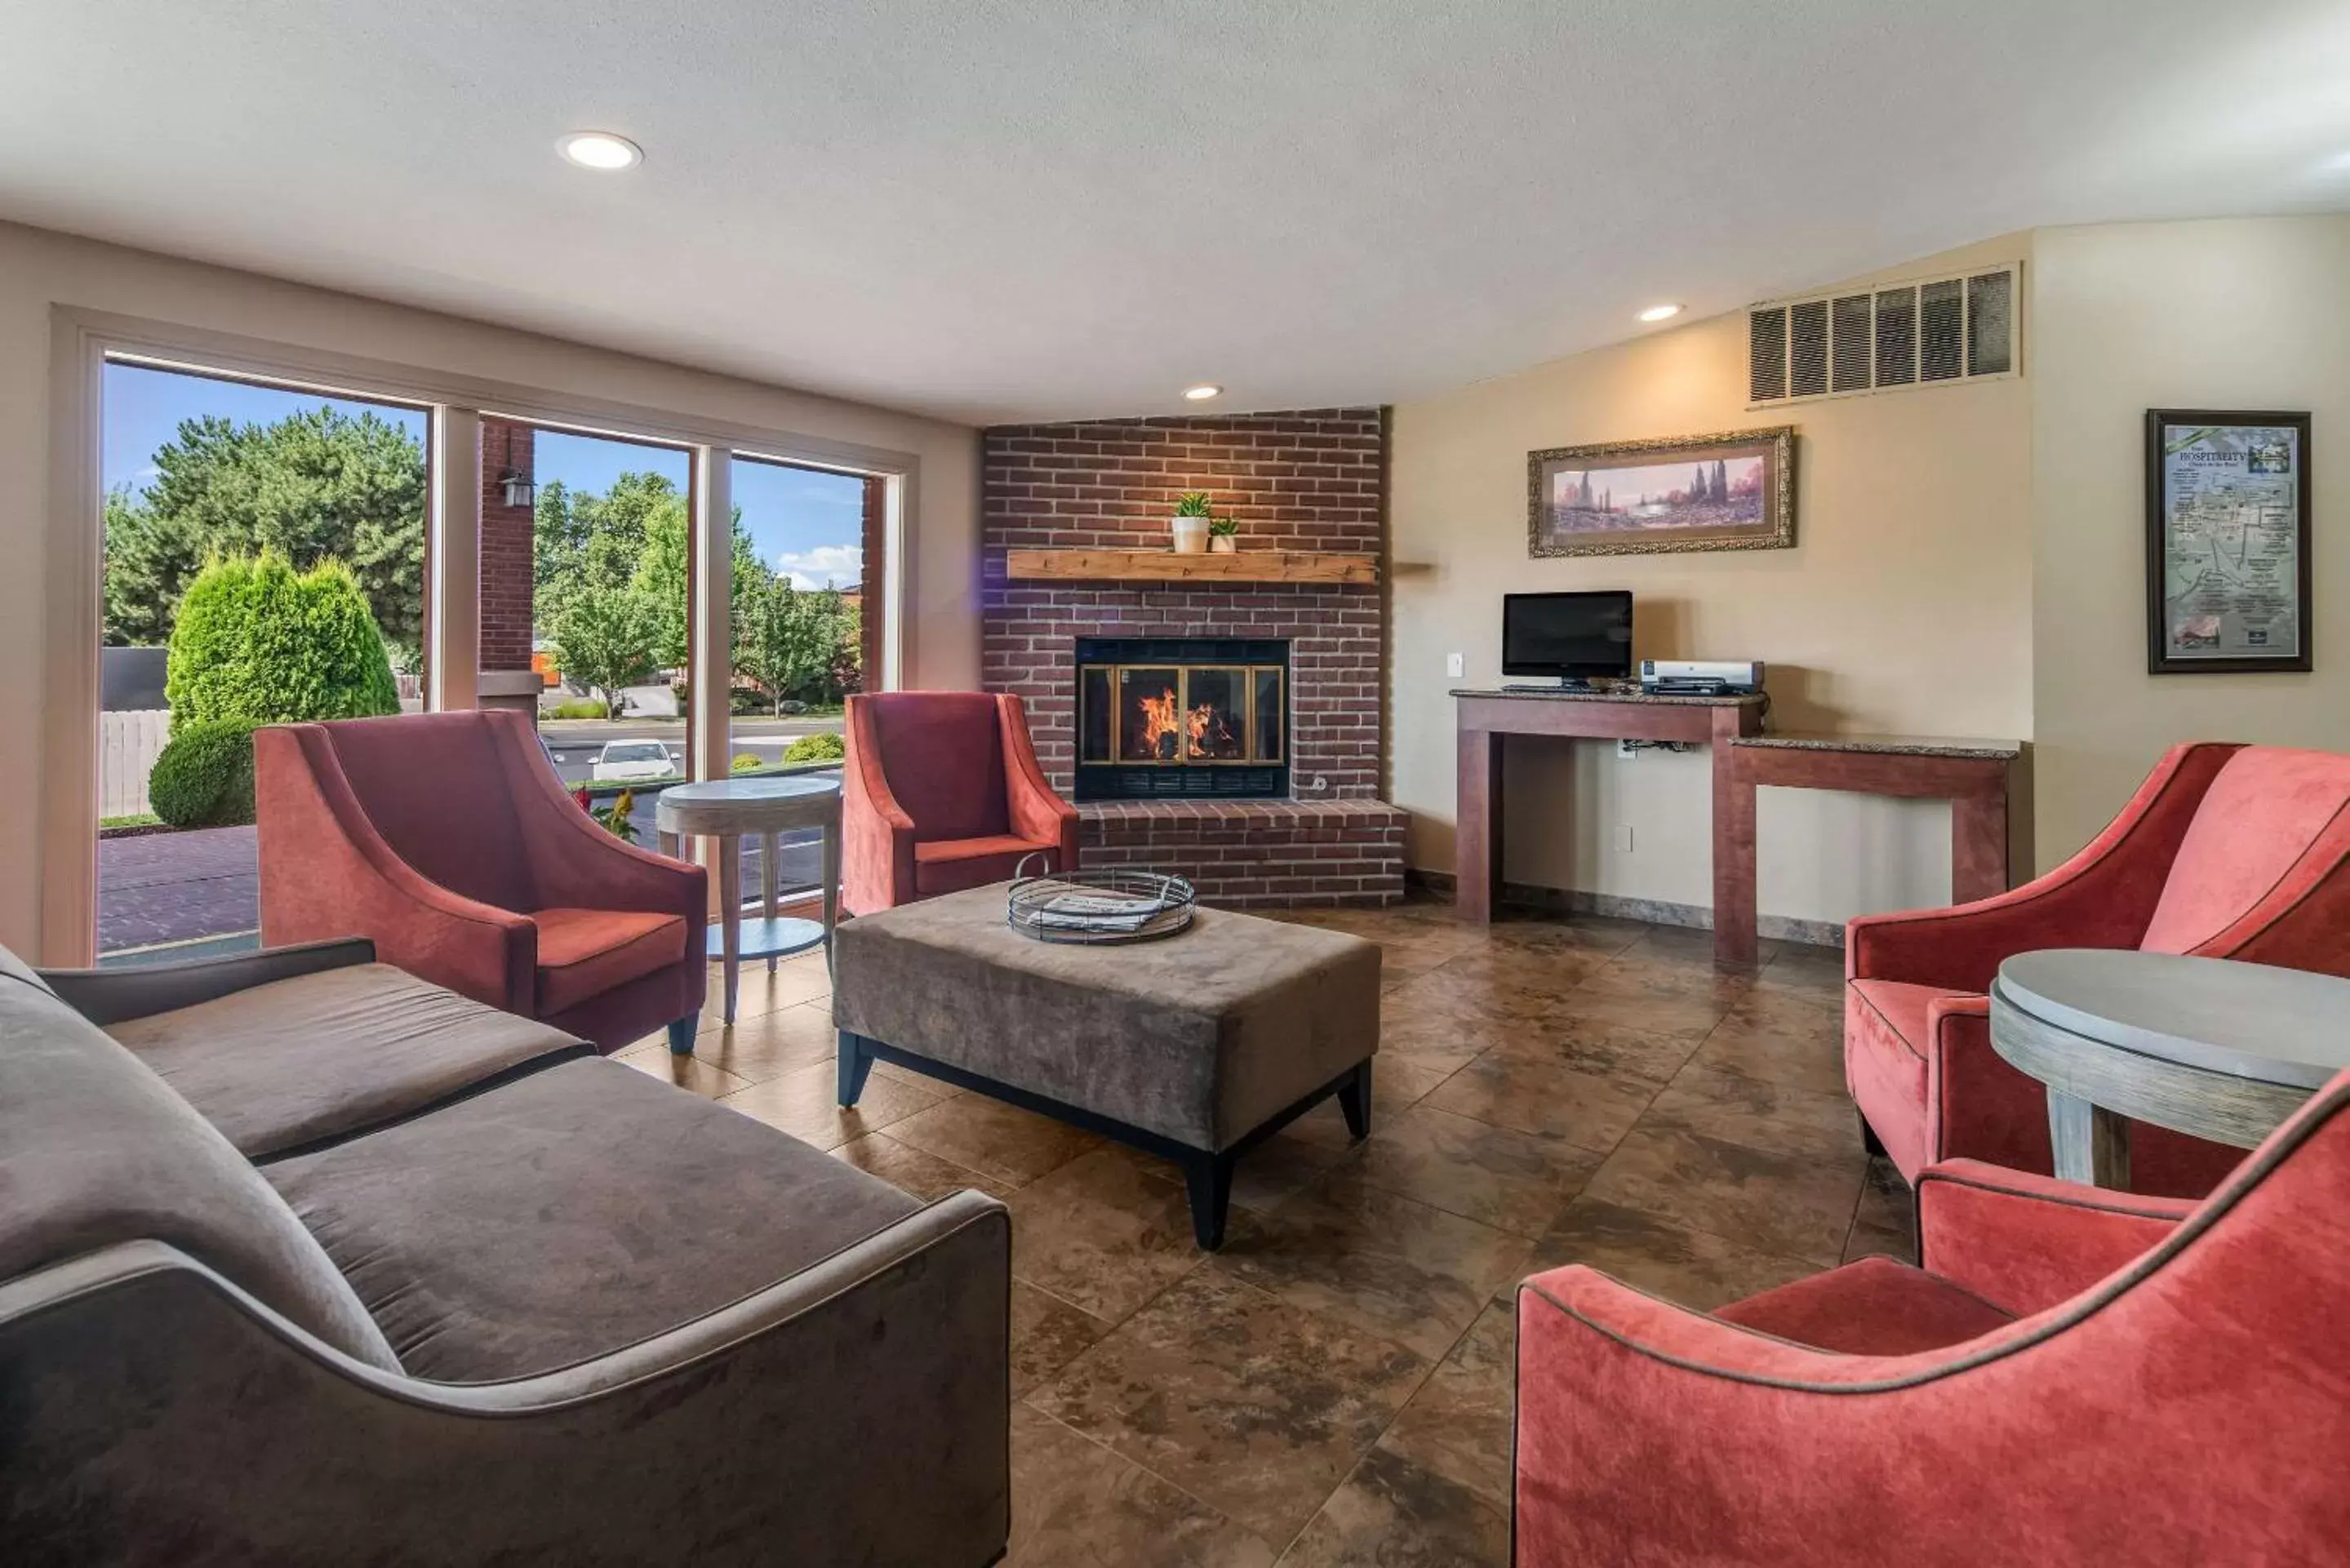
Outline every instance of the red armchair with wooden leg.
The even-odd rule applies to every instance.
[[[851,913],[868,913],[929,897],[1009,879],[1025,856],[1042,854],[1047,869],[1076,870],[1078,856],[1078,814],[1054,793],[1036,762],[1020,698],[989,693],[915,691],[850,696],[847,701],[843,790],[843,904]]]
[[[1922,1269],[1872,1258],[1769,1292],[1709,1315],[1685,1311],[1579,1266],[1530,1278],[1519,1290],[1514,1509],[1517,1568],[1637,1563],[2037,1568],[2085,1563],[2291,1564],[2340,1562],[2350,1532],[2350,1386],[2338,1352],[2350,1334],[2350,1073],[2337,1076],[2201,1204],[2110,1192],[1961,1160],[1929,1168],[1919,1179]]]
[[[590,820],[566,792],[524,717],[508,711],[472,711],[269,727],[255,733],[262,937],[268,947],[346,937],[370,938],[381,961],[493,1007],[545,1021],[611,1053],[665,1025],[676,1048],[690,1049],[706,988],[706,872],[624,843]]]
[[[2113,823],[2078,855],[2034,882],[1991,898],[1947,909],[1859,918],[1848,923],[1845,1049],[1847,1083],[1871,1135],[1910,1181],[1937,1161],[1962,1157],[2040,1174],[2053,1170],[2043,1087],[1999,1059],[1990,1044],[1987,991],[2002,961],[2020,951],[2058,947],[2139,948],[2350,975],[2350,756],[2281,748],[2194,742],[2170,751]],[[2140,1191],[2193,1198],[2210,1190],[2241,1158],[2241,1151],[2138,1124],[2132,1131],[2133,1183]]]

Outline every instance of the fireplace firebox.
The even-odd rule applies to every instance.
[[[1289,794],[1289,645],[1286,640],[1202,638],[1077,639],[1075,649],[1077,750],[1074,793],[1079,802],[1178,798],[1279,798]]]

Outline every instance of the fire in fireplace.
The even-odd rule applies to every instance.
[[[1076,792],[1078,800],[1207,797],[1275,797],[1288,794],[1288,643],[1276,639],[1079,639],[1076,649],[1078,740]]]

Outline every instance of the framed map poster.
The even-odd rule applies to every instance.
[[[2309,469],[2311,417],[2305,412],[2154,410],[2147,413],[2147,568],[2149,673],[2308,671],[2313,668],[2311,633],[2312,567]]]

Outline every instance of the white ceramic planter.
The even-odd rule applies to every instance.
[[[1210,553],[1237,554],[1237,536],[1231,535],[1211,535],[1209,542]]]
[[[1209,537],[1209,519],[1203,516],[1178,516],[1171,518],[1173,550],[1179,554],[1197,554],[1207,552]]]

